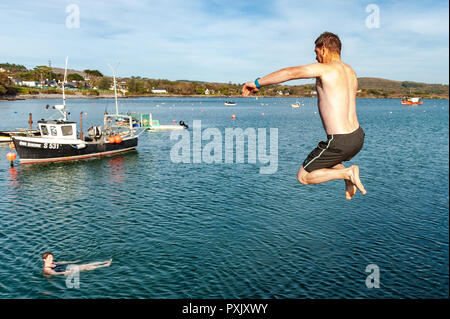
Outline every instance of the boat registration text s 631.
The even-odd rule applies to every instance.
[[[61,144],[53,143],[44,143],[43,146],[44,149],[59,149],[60,145]]]

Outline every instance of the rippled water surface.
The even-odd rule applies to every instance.
[[[225,107],[223,98],[145,98],[119,100],[121,111],[151,112],[162,123],[183,120],[192,127],[193,120],[201,120],[203,128],[216,127],[223,133],[226,128],[278,128],[278,171],[270,175],[259,174],[260,162],[235,164],[173,163],[169,154],[176,141],[170,139],[170,132],[146,133],[140,136],[137,151],[113,157],[65,163],[9,166],[6,157],[8,146],[0,146],[0,298],[398,298],[448,298],[449,236],[449,103],[442,100],[426,100],[422,106],[405,107],[397,100],[358,99],[359,120],[366,133],[365,147],[350,163],[360,165],[362,180],[368,192],[365,197],[358,193],[352,201],[345,201],[343,180],[304,187],[295,180],[298,167],[317,142],[326,138],[317,111],[315,99],[300,99],[305,105],[299,109],[290,109],[295,99],[238,99],[235,107]],[[57,260],[81,259],[86,262],[114,259],[111,267],[80,273],[80,289],[68,289],[63,276],[48,279],[43,276],[40,254],[52,250]],[[0,130],[27,126],[28,113],[32,112],[35,121],[52,115],[43,106],[61,102],[57,100],[29,100],[25,101],[0,102]],[[78,121],[80,112],[85,112],[83,128],[101,123],[104,110],[114,112],[113,100],[69,100],[70,119]],[[368,289],[365,284],[369,263],[380,267],[380,289]]]

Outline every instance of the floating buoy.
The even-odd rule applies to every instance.
[[[230,117],[233,119],[237,118],[236,117],[234,114]]]
[[[122,141],[122,139],[120,135],[117,135],[114,137],[115,143],[121,143]]]
[[[264,113],[261,113],[262,116],[264,116]]]
[[[108,139],[108,142],[111,143],[115,143],[115,137],[114,136],[110,136]]]
[[[9,161],[10,161],[11,165],[11,167],[13,166],[13,162],[16,158],[16,154],[13,152],[8,152],[6,156]]]
[[[173,120],[173,123],[176,123],[176,120]]]

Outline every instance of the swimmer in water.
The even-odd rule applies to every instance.
[[[44,275],[68,275],[73,272],[69,270],[66,270],[67,264],[74,264],[80,262],[80,260],[72,261],[62,261],[58,262],[54,261],[54,255],[50,252],[46,252],[42,254],[42,259],[44,263],[43,271]],[[79,271],[93,270],[97,268],[105,267],[109,267],[111,265],[112,259],[101,262],[96,262],[87,264],[77,265]]]
[[[325,32],[319,36],[315,42],[315,51],[317,63],[281,69],[254,81],[246,83],[242,90],[242,96],[247,97],[251,94],[256,94],[262,86],[280,83],[290,80],[299,79],[315,78],[319,112],[328,140],[319,142],[317,147],[309,154],[300,167],[297,174],[297,179],[303,185],[318,184],[342,178],[345,182],[345,193],[346,199],[352,199],[358,189],[364,195],[366,191],[359,177],[359,168],[356,164],[346,168],[342,163],[351,159],[363,148],[365,134],[358,121],[356,111],[356,95],[358,84],[355,72],[350,66],[341,61],[341,42],[337,35],[329,32]]]

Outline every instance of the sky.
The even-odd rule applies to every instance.
[[[336,33],[342,41],[342,60],[352,66],[359,77],[378,77],[401,81],[405,80],[430,83],[449,84],[449,4],[448,0],[418,1],[343,0],[339,1],[261,0],[257,1],[237,0],[63,0],[0,0],[0,62],[22,64],[29,68],[39,65],[49,65],[64,68],[65,56],[69,56],[69,69],[97,69],[107,76],[113,74],[107,64],[118,65],[117,72],[118,77],[138,76],[159,79],[243,83],[285,67],[315,63],[314,41],[324,30]],[[298,80],[286,84],[312,83],[312,80]]]

